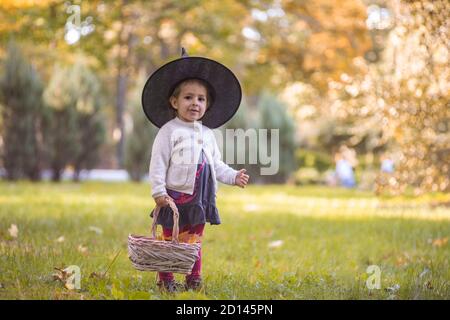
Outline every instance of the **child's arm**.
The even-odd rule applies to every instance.
[[[149,170],[149,178],[152,189],[152,196],[155,200],[160,197],[167,196],[166,187],[166,174],[169,163],[170,157],[170,146],[169,135],[165,135],[163,129],[160,129],[154,140],[151,155]]]

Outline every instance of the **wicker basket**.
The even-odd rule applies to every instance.
[[[173,222],[172,241],[156,240],[156,221],[161,207],[156,207],[153,214],[152,233],[152,237],[138,236],[129,234],[128,239],[128,251],[129,257],[133,265],[138,270],[143,271],[174,272],[183,274],[187,274],[191,273],[194,264],[199,257],[200,243],[180,243],[178,239],[179,231],[179,212],[174,202],[170,199],[169,204],[173,212]]]

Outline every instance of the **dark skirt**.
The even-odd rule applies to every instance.
[[[202,150],[200,157],[200,160],[197,169],[194,188],[194,193],[191,195],[168,189],[166,189],[169,196],[173,199],[179,211],[179,226],[180,228],[186,225],[191,225],[204,224],[208,222],[213,225],[216,225],[221,223],[218,211],[216,205],[216,197],[214,187],[214,182],[212,178],[210,165],[207,163],[205,155]],[[166,228],[173,228],[173,210],[168,206],[161,208],[156,222]],[[153,210],[150,216],[153,217]]]

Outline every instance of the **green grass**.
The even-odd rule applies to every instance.
[[[207,225],[203,242],[203,273],[205,288],[199,293],[185,292],[172,296],[159,293],[155,281],[155,273],[135,271],[127,258],[126,243],[128,233],[149,235],[150,222],[148,214],[153,205],[149,187],[143,184],[116,184],[86,183],[82,184],[20,183],[11,184],[2,182],[0,186],[0,299],[285,299],[450,299],[449,245],[446,241],[450,235],[450,208],[443,206],[428,207],[427,202],[448,202],[449,195],[427,195],[421,198],[387,198],[379,200],[370,193],[320,187],[253,186],[243,189],[221,185],[218,196],[218,205],[223,225],[215,226]],[[75,265],[81,268],[81,290],[67,290],[61,282],[53,280],[54,268]],[[370,275],[366,272],[368,265],[378,265],[381,271],[381,289],[369,290],[365,283]],[[118,251],[119,255],[104,278],[89,278],[90,273],[104,273]],[[19,230],[17,238],[12,237],[8,230],[13,223]],[[268,245],[275,240],[282,240],[282,246],[272,248]],[[92,232],[90,226],[101,228],[103,233]],[[179,281],[183,281],[182,275],[176,275]],[[80,245],[88,250],[81,253]]]

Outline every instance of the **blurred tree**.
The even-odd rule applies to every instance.
[[[2,106],[2,128],[3,150],[2,158],[6,173],[7,179],[12,180],[23,178],[28,178],[34,180],[40,180],[41,152],[41,138],[40,131],[42,111],[43,107],[42,100],[43,85],[38,74],[25,58],[22,54],[21,50],[16,46],[14,42],[9,42],[7,58],[4,63],[3,73],[0,79],[0,95]]]
[[[71,68],[56,67],[54,73],[44,94],[47,103],[50,108],[46,120],[45,133],[48,161],[53,172],[52,180],[60,181],[62,170],[71,163],[74,167],[74,180],[78,180],[80,169],[93,169],[99,158],[99,149],[105,138],[104,122],[101,112],[102,103],[98,78],[86,65],[81,55]]]
[[[426,1],[411,0],[405,1],[393,0],[392,5],[395,11],[397,24],[391,33],[385,51],[384,61],[375,77],[377,102],[375,106],[383,112],[383,132],[386,139],[392,140],[398,154],[394,177],[389,182],[387,187],[396,192],[404,192],[408,186],[413,186],[416,195],[427,191],[450,191],[450,109],[449,104],[450,98],[449,33],[450,27],[449,22],[450,2],[446,0]]]
[[[271,129],[279,129],[279,142],[276,142],[279,149],[279,159],[271,159],[274,161],[279,161],[279,171],[274,175],[261,176],[262,180],[266,182],[277,183],[283,183],[288,179],[290,174],[296,169],[295,148],[296,150],[296,126],[290,115],[286,111],[286,106],[276,97],[268,92],[264,92],[259,101],[257,107],[260,114],[260,129],[267,129],[269,136],[267,140],[268,145],[270,146],[272,142]],[[274,154],[272,149],[270,150],[272,158]],[[268,146],[267,150],[271,149]]]
[[[260,165],[257,163],[258,159],[258,143],[257,130],[260,126],[257,111],[250,107],[244,98],[237,112],[229,122],[228,122],[221,128],[223,140],[223,146],[222,157],[224,161],[237,170],[244,168],[246,169],[248,174],[252,177],[252,181],[258,181],[257,177],[260,173]],[[240,137],[245,135],[245,139],[240,138]]]
[[[340,81],[343,74],[350,78],[360,71],[360,62],[373,45],[366,24],[366,7],[363,2],[353,0],[336,2],[322,1],[289,1],[261,2],[251,8],[251,18],[247,28],[243,31],[246,36],[245,59],[244,77],[247,93],[256,92],[266,87],[283,90],[282,99],[288,106],[288,112],[295,122],[302,123],[303,130],[297,133],[303,146],[330,153],[337,143],[354,137],[351,145],[362,151],[373,147],[373,137],[378,133],[370,130],[357,132],[351,130],[357,118],[343,119],[330,110],[330,102],[327,98],[330,83]]]
[[[326,0],[312,1],[300,1],[285,0],[274,2],[264,1],[252,8],[250,22],[244,32],[247,39],[247,52],[245,56],[253,58],[250,62],[250,67],[246,69],[250,76],[257,84],[263,82],[277,88],[284,87],[286,83],[301,81],[311,83],[322,92],[326,92],[328,82],[333,79],[338,79],[342,72],[352,73],[352,58],[364,55],[371,47],[371,43],[365,23],[366,15],[366,9],[362,1],[350,0],[330,2]],[[262,74],[273,73],[270,79]]]
[[[238,110],[234,116],[224,125],[224,128],[229,129],[237,129],[241,128],[243,129],[254,128],[258,126],[258,121],[253,115],[253,113],[244,96]]]
[[[105,140],[105,121],[101,109],[103,105],[99,80],[95,74],[90,70],[81,55],[71,70],[71,77],[70,81],[73,86],[74,98],[76,102],[77,118],[77,128],[79,132],[79,151],[75,157],[73,162],[74,168],[74,180],[78,181],[81,169],[93,169],[99,160],[99,154],[100,148]]]
[[[321,152],[313,150],[299,149],[295,152],[296,158],[296,166],[300,168],[315,168],[319,172],[324,172],[327,170],[332,169],[333,165],[333,161],[328,153]]]
[[[381,60],[383,51],[384,50],[387,38],[394,25],[394,18],[390,4],[390,0],[363,0],[367,6],[367,16],[366,23],[370,36],[372,44],[372,48],[365,53],[364,58],[371,63],[377,63]]]
[[[342,121],[350,121],[346,131],[352,135],[347,139],[355,144],[364,141],[375,150],[382,151],[387,148],[393,156],[395,163],[395,172],[386,179],[378,179],[376,189],[378,193],[387,190],[397,194],[405,192],[409,186],[413,187],[416,195],[427,191],[450,191],[450,131],[449,84],[450,68],[448,64],[449,51],[448,40],[449,36],[448,15],[450,5],[449,1],[407,1],[393,0],[388,2],[395,16],[396,25],[388,35],[380,63],[371,65],[359,62],[360,74],[354,78],[344,73],[339,81],[330,83],[330,113]]]
[[[56,60],[63,65],[74,63],[77,50],[84,51],[89,59],[89,64],[105,83],[111,108],[107,114],[114,141],[117,145],[115,166],[123,166],[124,152],[126,100],[128,90],[135,85],[134,80],[139,70],[145,69],[148,75],[162,64],[179,56],[181,46],[185,46],[190,54],[210,57],[218,60],[235,71],[242,83],[250,104],[254,105],[264,88],[278,89],[297,81],[310,82],[321,94],[326,90],[329,79],[333,79],[343,72],[352,73],[351,57],[362,56],[370,45],[364,23],[364,7],[359,0],[349,0],[331,3],[324,0],[313,2],[284,0],[275,2],[271,0],[248,1],[224,0],[219,2],[202,0],[172,1],[168,0],[154,1],[126,0],[104,1],[99,0],[66,2],[46,0],[42,1],[5,1],[0,4],[0,43],[4,43],[12,34],[25,44],[34,58],[45,79],[50,78],[49,68]],[[79,6],[80,26],[69,23],[71,15],[68,11],[72,6]],[[3,52],[0,45],[0,59]]]
[[[52,181],[60,181],[62,172],[68,164],[73,162],[79,153],[81,148],[79,143],[80,139],[80,133],[78,129],[78,118],[76,97],[71,79],[72,73],[69,68],[57,66],[44,93],[46,104],[50,107],[48,115],[45,119],[44,134],[46,149],[47,160],[52,171]]]
[[[202,0],[193,0],[178,2],[165,0],[152,2],[139,2],[124,1],[120,2],[120,13],[118,17],[120,27],[116,33],[118,41],[117,54],[115,58],[117,62],[117,74],[116,125],[118,132],[123,133],[124,128],[123,117],[125,110],[127,89],[130,84],[130,77],[143,67],[150,73],[165,62],[180,57],[180,50],[182,46],[186,47],[190,55],[202,55],[218,59],[225,64],[234,62],[238,59],[240,31],[232,17],[239,16],[245,16],[245,6],[234,0],[225,0],[220,3]],[[117,156],[120,164],[123,159],[124,136],[122,133],[118,142]],[[223,41],[223,39],[233,39],[230,41]]]
[[[125,167],[133,181],[140,181],[144,175],[148,172],[151,154],[152,145],[158,131],[158,128],[148,121],[143,111],[141,103],[141,91],[145,81],[144,76],[141,76],[137,86],[132,91],[129,105],[131,110],[132,126],[131,131],[126,138]]]
[[[334,152],[339,145],[346,145],[355,149],[358,154],[368,154],[377,153],[385,148],[387,142],[381,139],[383,127],[380,125],[383,116],[377,109],[372,107],[374,100],[367,98],[373,94],[374,85],[368,74],[371,65],[362,58],[357,58],[353,60],[354,68],[357,72],[351,76],[345,73],[341,75],[340,80],[329,82],[329,89],[326,98],[326,107],[323,108],[322,113],[327,115],[326,120],[320,121],[318,123],[320,130],[318,138],[322,147],[329,152]],[[372,68],[377,66],[373,65]]]

